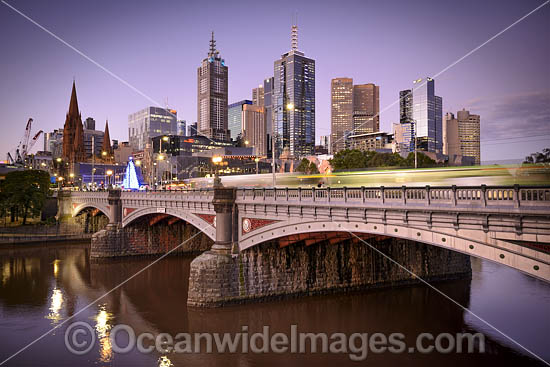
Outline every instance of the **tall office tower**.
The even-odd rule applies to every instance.
[[[216,42],[214,39],[214,31],[212,35],[208,57],[203,60],[197,70],[197,78],[198,82],[197,87],[198,98],[197,105],[197,113],[199,133],[207,137],[226,141],[230,139],[230,133],[228,129],[228,118],[227,114],[228,102],[228,68],[225,64],[225,61],[219,56],[219,52],[216,48]]]
[[[85,131],[86,129],[91,130],[95,130],[95,121],[92,117],[88,117],[84,122],[84,127]]]
[[[243,120],[242,126],[243,140],[248,142],[247,147],[254,147],[254,154],[257,156],[266,156],[267,152],[267,139],[266,130],[265,111],[264,107],[250,104],[242,104],[243,110],[242,112]]]
[[[173,135],[177,134],[177,111],[158,107],[149,107],[132,114],[128,116],[129,136],[129,141],[132,148],[137,151],[142,150],[151,138],[161,135]]]
[[[371,83],[367,84],[353,85],[353,79],[349,78],[336,78],[331,81],[331,140],[332,142],[331,151],[335,153],[346,148],[345,136],[370,133],[379,131],[379,87]]]
[[[404,90],[399,92],[400,106],[400,123],[406,123],[412,121],[412,92],[409,88],[408,90]]]
[[[177,130],[177,135],[184,136],[186,135],[187,131],[187,125],[186,120],[177,120],[177,127],[176,132]]]
[[[228,106],[227,111],[228,109],[228,120],[229,136],[231,140],[236,140],[238,135],[242,133],[243,129],[243,105],[252,105],[252,101],[248,100],[243,100],[232,104]]]
[[[353,79],[349,78],[336,78],[331,80],[331,132],[332,152],[336,153],[345,148],[345,133],[353,130],[353,96],[354,92],[353,83]]]
[[[252,93],[252,99],[253,105],[262,106],[263,108],[264,104],[264,86],[260,84],[257,88],[253,88]]]
[[[461,151],[463,156],[475,157],[475,165],[480,165],[480,115],[469,114],[471,113],[465,109],[457,112],[458,129]]]
[[[275,78],[271,77],[264,80],[264,88],[263,86],[264,93],[264,97],[265,119],[266,123],[267,143],[267,157],[270,158],[272,157],[272,140],[271,140],[273,133],[272,129],[273,117],[272,111],[274,79]]]
[[[412,119],[416,126],[417,148],[419,150],[442,153],[442,98],[435,95],[435,83],[433,79],[428,77],[424,80],[419,78],[413,82],[416,87],[412,92]]]
[[[286,148],[291,156],[298,157],[314,154],[315,141],[315,60],[305,57],[304,52],[298,51],[298,27],[293,25],[291,35],[291,50],[282,55],[280,59],[274,62],[274,85],[272,105],[275,116],[277,148],[279,152]]]
[[[84,162],[86,158],[83,141],[83,126],[78,106],[76,91],[75,82],[73,81],[69,110],[66,116],[63,133],[63,159],[71,163],[80,162]]]
[[[446,113],[443,119],[442,130],[442,134],[443,146],[442,153],[449,156],[449,159],[452,159],[452,156],[462,155],[459,134],[458,122],[455,117],[453,113]]]
[[[378,132],[379,130],[379,86],[369,83],[370,84],[353,85],[353,134],[360,134]]]

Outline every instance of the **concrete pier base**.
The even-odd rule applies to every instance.
[[[417,279],[366,245],[345,241],[338,244],[320,243],[313,246],[298,243],[281,249],[277,242],[266,243],[232,256],[211,252],[204,253],[191,263],[187,306],[198,307],[218,307],[228,304],[296,296],[355,291],[363,289],[376,288],[418,283]],[[388,256],[427,281],[449,280],[471,276],[471,266],[469,256],[433,246],[400,239],[389,238],[372,244]]]

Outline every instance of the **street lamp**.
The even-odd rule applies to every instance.
[[[113,173],[113,171],[111,170],[107,170],[106,173],[108,177],[109,182],[108,182],[110,186],[111,182],[111,176]]]
[[[260,161],[259,157],[256,157],[254,160],[256,164],[256,174],[260,173],[257,171],[259,171],[258,166],[259,168],[259,159]]]
[[[218,172],[215,166],[214,168],[214,187],[221,186],[221,180],[218,175]],[[213,156],[212,159],[212,163],[215,165],[213,166],[221,165],[223,160],[223,157],[221,156]]]
[[[59,177],[57,178],[58,182],[58,191],[61,187],[61,185],[64,178],[63,177]]]

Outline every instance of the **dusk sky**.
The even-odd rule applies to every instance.
[[[193,122],[197,115],[196,69],[207,54],[210,32],[214,30],[218,48],[229,69],[229,103],[251,98],[251,90],[273,73],[273,62],[290,48],[290,30],[293,12],[298,12],[299,49],[316,61],[316,136],[330,134],[330,79],[337,77],[352,77],[355,83],[374,83],[380,86],[381,131],[391,131],[391,124],[398,121],[398,91],[411,87],[414,79],[436,74],[544,2],[540,0],[443,1],[439,0],[409,1],[276,1],[37,1],[7,0],[0,3],[1,76],[0,151],[3,157],[18,144],[29,116],[35,119],[34,131],[62,128],[68,109],[72,82],[75,77],[82,119],[92,116],[101,130],[108,118],[112,140],[128,141],[127,116],[153,103],[59,41],[7,6],[6,2],[43,26],[160,104],[178,110],[178,118]],[[443,97],[443,113],[464,108],[481,115],[482,161],[518,158],[550,146],[550,7],[549,3],[435,79],[436,94]],[[33,150],[42,150],[42,138]]]

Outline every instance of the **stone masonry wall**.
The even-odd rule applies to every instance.
[[[116,257],[139,255],[149,255],[164,254],[189,239],[186,243],[172,253],[201,252],[207,250],[212,246],[213,241],[205,235],[201,233],[193,237],[198,231],[195,227],[184,222],[179,221],[170,225],[166,224],[160,224],[149,226],[144,223],[134,226],[130,226],[122,228],[115,228],[109,227],[94,234],[92,237],[91,249],[90,254],[91,258]]]
[[[225,304],[250,300],[297,295],[307,295],[331,292],[339,292],[412,283],[419,282],[413,276],[364,244],[347,240],[338,244],[320,243],[308,246],[300,242],[280,249],[277,242],[266,243],[246,250],[233,257],[206,253],[194,259],[191,268],[188,305],[213,307]],[[433,246],[406,240],[388,238],[390,239],[370,243],[394,260],[427,281],[452,279],[471,276],[471,268],[469,256]]]

